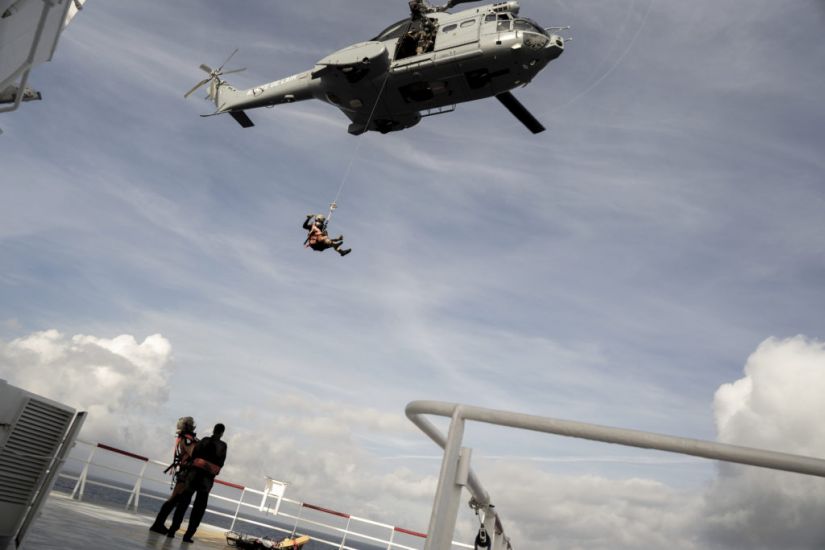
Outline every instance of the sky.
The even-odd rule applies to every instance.
[[[825,105],[825,4],[821,0],[697,2],[522,0],[522,14],[549,26],[571,25],[565,53],[515,94],[549,130],[533,137],[494,99],[470,103],[399,133],[349,136],[346,117],[328,104],[308,102],[249,112],[257,126],[243,130],[229,117],[199,118],[212,109],[199,92],[185,101],[182,95],[203,77],[198,64],[218,65],[234,49],[232,85],[249,87],[305,70],[330,52],[371,37],[406,14],[406,3],[374,0],[284,2],[247,0],[242,8],[214,0],[89,2],[63,34],[53,61],[35,68],[28,82],[45,97],[0,119],[0,378],[91,412],[83,437],[164,459],[178,416],[193,415],[203,436],[216,421],[226,423],[230,454],[224,478],[262,489],[265,475],[290,482],[286,496],[425,532],[440,462],[440,450],[404,417],[404,406],[415,399],[437,400],[825,457],[821,396],[825,388]],[[470,424],[464,442],[516,548],[808,549],[825,546],[823,480],[661,453]],[[324,211],[342,188],[331,229],[354,249],[347,258],[305,250],[301,225],[307,213]],[[457,536],[471,538],[474,519],[463,506]]]

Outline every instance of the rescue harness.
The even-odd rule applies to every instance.
[[[198,441],[195,433],[184,432],[179,434],[176,440],[174,450],[173,462],[165,469],[163,473],[172,475],[172,485],[178,482],[181,475],[191,464],[193,447]]]

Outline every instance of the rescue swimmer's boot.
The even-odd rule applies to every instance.
[[[345,256],[351,252],[353,250],[351,249],[339,249],[338,252],[341,257]]]

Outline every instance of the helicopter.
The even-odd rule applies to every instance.
[[[452,112],[458,104],[494,96],[534,134],[544,131],[544,127],[516,98],[509,90],[528,84],[539,72],[564,51],[564,38],[551,32],[568,27],[545,28],[528,18],[519,17],[520,6],[517,0],[501,2],[450,13],[455,5],[479,0],[452,0],[443,6],[432,6],[425,0],[409,0],[411,15],[389,26],[372,39],[346,47],[319,60],[312,69],[245,90],[236,89],[221,77],[246,69],[223,70],[237,49],[216,70],[204,64],[199,67],[209,75],[183,96],[188,97],[204,85],[209,84],[207,99],[214,101],[216,112],[200,116],[212,116],[227,113],[244,128],[255,126],[245,111],[316,98],[340,109],[351,120],[347,131],[355,136],[371,130],[386,133],[416,126],[422,118]]]

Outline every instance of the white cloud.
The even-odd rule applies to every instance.
[[[825,393],[825,342],[798,336],[782,340],[771,338],[763,342],[748,359],[743,378],[719,388],[715,397],[716,420],[721,442],[769,449],[814,457],[825,457],[825,431],[820,422],[825,409],[822,398]],[[720,469],[720,475],[707,496],[708,537],[712,543],[752,548],[822,548],[825,544],[825,531],[820,520],[825,514],[825,481],[819,478],[753,468],[727,465]]]
[[[715,396],[714,405],[720,442],[769,448],[787,452],[825,456],[825,432],[813,421],[818,417],[817,413],[825,412],[822,397],[825,386],[825,342],[807,339],[802,336],[781,340],[771,338],[763,342],[749,358],[745,367],[745,377],[720,387]]]
[[[165,402],[169,394],[168,381],[171,368],[171,345],[163,336],[156,334],[146,338],[140,344],[132,335],[123,335],[108,339],[87,335],[68,337],[54,329],[30,334],[7,343],[0,342],[0,375],[11,383],[32,392],[89,412],[82,436],[134,446],[142,445],[147,431],[143,417]]]

